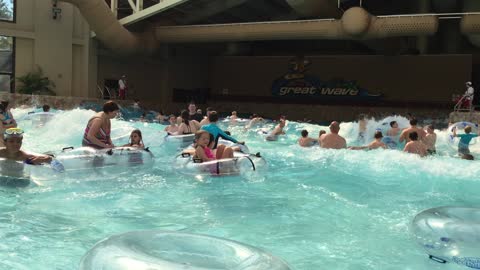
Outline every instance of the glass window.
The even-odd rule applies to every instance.
[[[12,92],[14,84],[14,37],[0,36],[0,92]]]
[[[12,23],[15,19],[15,1],[17,0],[0,0],[0,20],[7,21],[12,21]]]

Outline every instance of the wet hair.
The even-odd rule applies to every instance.
[[[409,135],[409,139],[413,141],[417,141],[418,140],[418,136],[417,132],[411,132]]]
[[[208,112],[214,111],[213,107],[207,107],[206,110]]]
[[[463,159],[468,160],[474,160],[474,159],[473,155],[469,154],[464,154],[460,157]]]
[[[466,134],[467,133],[471,133],[472,129],[472,127],[470,126],[466,126],[464,130]]]
[[[434,125],[431,124],[426,126],[429,130],[430,129],[434,130]]]
[[[50,106],[46,104],[42,106],[42,108],[44,112],[48,112],[50,110]]]
[[[218,120],[218,115],[216,111],[211,111],[208,117],[209,121],[212,123],[217,122]]]
[[[236,111],[231,111],[233,112],[230,114],[235,115],[238,113]]]
[[[308,131],[306,130],[302,130],[301,133],[302,138],[303,137],[307,137],[308,135]]]
[[[256,114],[252,114],[251,118],[255,118],[259,116]]]
[[[104,113],[108,113],[113,112],[119,110],[119,106],[115,102],[111,101],[108,101],[104,103],[103,107],[103,111]]]
[[[133,145],[133,143],[131,139],[131,137],[133,134],[137,134],[138,135],[140,139],[140,143],[143,143],[143,140],[141,131],[138,129],[136,129],[132,131],[130,135],[130,145]]]
[[[391,121],[390,124],[391,127],[393,127],[393,125],[394,125],[398,122],[394,121]]]
[[[324,135],[322,134],[326,134],[326,131],[324,130],[320,130],[319,132],[319,136]]]
[[[194,143],[195,147],[197,146],[197,142],[201,137],[204,134],[209,134],[209,145],[213,140],[213,135],[208,132],[209,131],[203,130],[199,130],[195,132]]]
[[[374,134],[374,138],[377,139],[384,137],[383,136],[382,132],[380,131],[376,131]]]
[[[189,125],[189,118],[190,116],[188,111],[186,110],[182,110],[181,113],[182,122],[186,124],[188,127]]]
[[[417,119],[413,118],[412,118],[409,123],[410,123],[411,126],[414,126],[418,124],[418,123]]]

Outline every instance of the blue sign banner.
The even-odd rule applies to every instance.
[[[273,82],[272,89],[272,95],[282,97],[327,98],[346,98],[377,99],[381,97],[381,94],[374,95],[370,94],[367,90],[359,87],[356,81],[351,81],[340,79],[335,79],[327,81],[323,81],[312,75],[306,74],[307,69],[311,62],[302,58],[297,58],[290,62],[290,71]]]

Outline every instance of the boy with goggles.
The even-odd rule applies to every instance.
[[[22,161],[28,164],[39,165],[39,164],[48,163],[52,162],[52,157],[45,155],[27,153],[27,152],[21,150],[23,135],[24,131],[19,128],[10,128],[5,130],[3,135],[3,139],[5,146],[4,148],[0,148],[0,158],[3,158],[18,161]]]

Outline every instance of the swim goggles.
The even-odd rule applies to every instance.
[[[21,128],[9,128],[4,131],[4,137],[6,138],[14,136],[18,136],[19,137],[23,136],[24,132]]]

